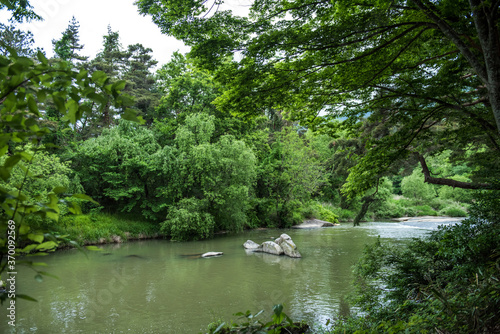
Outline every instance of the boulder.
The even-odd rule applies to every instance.
[[[331,227],[340,225],[329,222],[316,219],[309,219],[311,220],[306,220],[301,224],[292,226],[292,228],[299,229],[308,229],[314,228]]]
[[[284,252],[282,248],[276,243],[272,241],[267,241],[262,244],[262,251],[266,253],[278,255],[284,254]]]
[[[201,255],[202,258],[213,257],[219,256],[223,255],[223,252],[208,252]]]
[[[295,258],[300,258],[301,254],[297,251],[297,247],[289,235],[283,233],[280,237],[275,240],[275,244],[276,242],[283,250],[285,255]]]
[[[295,244],[290,240],[284,240],[280,245],[280,246],[283,250],[285,255],[286,255],[293,258],[301,258],[301,254],[299,253]]]
[[[261,245],[258,244],[251,240],[247,240],[243,245],[244,248],[247,249],[253,250],[261,248]]]

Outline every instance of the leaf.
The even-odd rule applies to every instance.
[[[44,239],[44,235],[42,234],[35,234],[31,233],[26,237],[31,240],[37,243],[42,243]]]
[[[60,194],[65,192],[67,189],[66,187],[58,186],[56,187],[54,187],[52,191],[53,192],[56,194]]]
[[[93,200],[90,196],[83,194],[73,194],[72,197],[84,200],[89,201],[95,204],[99,204],[99,203]]]
[[[19,233],[21,235],[25,235],[30,231],[30,227],[28,225],[24,224],[20,226]]]
[[[36,249],[42,251],[48,251],[55,250],[56,247],[57,249],[57,243],[53,241],[47,241],[37,246]]]
[[[38,302],[37,300],[32,297],[29,296],[24,294],[16,294],[16,299],[18,298],[30,301],[37,302]]]
[[[38,60],[43,64],[45,65],[48,64],[48,60],[44,54],[43,52],[39,51],[38,50],[37,56],[36,54]]]

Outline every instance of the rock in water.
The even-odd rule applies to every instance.
[[[244,248],[246,249],[250,249],[252,250],[257,249],[261,247],[262,246],[258,244],[251,240],[247,240],[243,245]]]
[[[280,246],[283,250],[285,255],[286,255],[293,258],[301,258],[301,254],[298,251],[296,246],[293,242],[292,240],[284,240],[280,245]]]
[[[202,258],[213,257],[219,256],[223,255],[223,252],[208,252],[201,255]]]
[[[276,242],[283,250],[285,255],[295,258],[301,258],[301,254],[297,251],[297,247],[289,235],[283,233],[280,237],[275,240],[275,244]]]
[[[262,250],[263,252],[272,254],[279,255],[284,254],[284,252],[282,248],[276,243],[272,241],[267,241],[262,244]]]

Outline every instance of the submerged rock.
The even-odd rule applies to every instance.
[[[213,257],[219,256],[223,255],[223,252],[208,252],[201,255],[202,258]]]

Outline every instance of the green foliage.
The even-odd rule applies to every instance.
[[[80,44],[79,39],[79,22],[73,16],[66,30],[62,34],[61,39],[57,40],[51,40],[54,48],[54,52],[58,58],[68,61],[78,60],[82,61],[87,59],[87,57],[81,56],[77,53],[82,50],[84,46]]]
[[[19,151],[34,157],[28,162],[22,160],[11,169],[11,175],[7,182],[0,180],[0,185],[11,194],[16,194],[21,190],[25,197],[24,202],[27,205],[42,205],[41,203],[49,202],[54,189],[61,189],[55,194],[59,197],[71,202],[72,200],[78,202],[76,198],[65,197],[65,194],[73,194],[82,193],[83,189],[78,179],[70,168],[70,162],[61,162],[59,157],[56,156],[40,149],[35,150],[31,144],[19,148]],[[64,214],[68,212],[68,208],[64,205],[60,209],[60,213]],[[0,163],[4,164],[7,158],[6,156],[0,158]]]
[[[426,239],[415,239],[406,245],[390,246],[378,242],[366,249],[362,258],[356,266],[357,305],[367,316],[337,322],[332,333],[342,333],[346,330],[362,333],[411,332],[430,332],[434,331],[456,333],[479,333],[495,330],[500,318],[497,310],[500,305],[500,284],[498,279],[500,272],[500,218],[498,193],[489,192],[484,194],[472,208],[471,217],[459,224],[443,227],[433,233]]]
[[[222,333],[220,334],[239,333],[267,333],[271,334],[288,333],[304,333],[308,328],[307,324],[298,323],[294,323],[289,316],[283,312],[284,305],[278,304],[273,306],[273,313],[269,322],[265,323],[255,319],[264,312],[263,310],[253,315],[248,309],[245,313],[239,312],[233,315],[243,318],[244,319],[242,323],[232,323],[231,325],[227,325],[224,323],[211,324],[208,329],[208,334]]]
[[[212,144],[211,140],[215,129],[213,117],[206,114],[194,114],[186,117],[185,124],[177,129],[175,141],[178,151],[176,169],[174,173],[174,182],[170,185],[177,193],[177,199],[181,201],[186,200],[191,206],[193,201],[200,201],[195,206],[200,210],[195,221],[213,224],[217,230],[224,230],[237,231],[242,229],[246,223],[246,212],[249,208],[249,198],[251,186],[255,178],[255,158],[253,153],[244,142],[237,140],[232,135],[224,135]],[[213,231],[212,227],[200,231],[200,235],[205,237]],[[169,217],[178,217],[179,213],[174,209],[175,214],[169,213]],[[187,224],[176,219],[177,223]],[[170,224],[167,217],[166,225]]]
[[[97,244],[105,242],[114,242],[118,240],[124,241],[128,239],[139,239],[158,236],[160,231],[158,226],[142,219],[139,219],[122,215],[114,215],[99,213],[93,213],[86,215],[67,215],[61,218],[57,225],[47,226],[52,230],[61,233],[67,234],[71,239],[81,244]],[[120,240],[115,238],[120,236]]]
[[[271,144],[269,153],[259,166],[258,184],[263,186],[259,190],[259,197],[265,198],[269,209],[273,208],[273,213],[276,217],[277,227],[288,227],[300,221],[300,208],[309,201],[312,195],[316,194],[325,180],[326,174],[322,164],[313,148],[307,145],[307,141],[302,138],[292,129],[287,129],[274,134],[275,138]]]
[[[28,31],[26,32],[18,29],[13,25],[8,26],[0,22],[0,54],[7,57],[10,53],[9,48],[15,50],[19,56],[36,57],[36,52],[33,47],[34,41],[33,34]]]
[[[464,210],[464,208],[456,204],[445,207],[439,213],[442,215],[453,217],[465,217],[468,215],[466,210]]]
[[[292,121],[300,121],[301,125],[337,134],[345,131],[358,140],[367,153],[357,157],[348,177],[340,180],[345,194],[351,199],[361,195],[374,186],[379,178],[398,169],[416,153],[428,157],[450,149],[455,165],[469,165],[473,182],[491,182],[498,175],[500,126],[500,82],[494,79],[498,71],[500,55],[483,29],[497,30],[499,18],[482,12],[474,2],[442,0],[436,1],[386,1],[370,0],[359,3],[343,0],[321,2],[304,0],[294,2],[269,0],[254,1],[250,7],[248,16],[242,17],[230,11],[210,11],[218,5],[218,1],[140,0],[137,4],[141,13],[150,16],[164,33],[183,40],[191,49],[190,55],[201,68],[214,70],[216,79],[224,88],[224,92],[214,102],[222,110],[247,116],[260,116],[270,110],[279,110]],[[244,55],[241,60],[234,57],[236,50]],[[477,53],[477,45],[482,45],[481,53]],[[463,154],[467,148],[471,154]],[[496,2],[491,10],[496,11]]]
[[[184,198],[178,202],[175,206],[170,207],[166,220],[161,226],[161,231],[172,237],[172,239],[181,241],[188,240],[194,240],[208,238],[213,235],[215,228],[215,221],[213,216],[208,212],[207,201],[199,200],[195,198]]]
[[[174,165],[175,149],[167,148],[162,149],[155,139],[153,131],[122,119],[116,127],[104,130],[101,136],[84,141],[77,148],[73,156],[74,167],[87,193],[106,207],[113,207],[116,211],[129,212],[141,212],[145,218],[159,220],[165,216],[171,194],[166,188],[171,178],[170,174]]]
[[[425,201],[429,201],[436,197],[436,192],[433,186],[427,183],[424,183],[424,176],[419,168],[415,168],[411,175],[404,178],[401,183],[401,188],[403,195],[407,198],[414,200],[417,204],[421,204]]]
[[[439,197],[443,199],[448,200],[465,203],[471,203],[474,195],[473,191],[457,188],[453,188],[449,186],[440,186],[437,191]],[[470,182],[470,179],[464,176],[457,175],[452,178],[456,180],[464,182]]]

